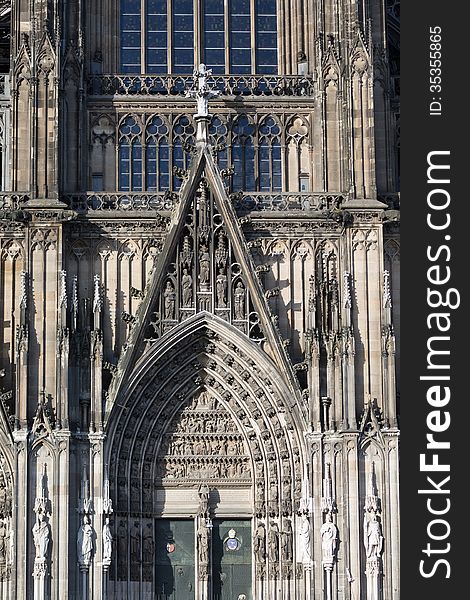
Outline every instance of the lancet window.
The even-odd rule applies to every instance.
[[[214,114],[209,125],[209,135],[215,160],[221,170],[233,165],[234,171],[230,184],[231,191],[260,192],[272,193],[284,191],[309,191],[310,165],[308,138],[308,123],[299,116],[288,118],[285,128],[274,115],[266,115],[257,123],[250,115],[240,114],[232,118],[222,114]],[[180,115],[174,121],[170,115],[154,115],[145,120],[137,115],[128,115],[120,120],[118,158],[118,183],[120,191],[141,191],[162,192],[179,189],[182,180],[173,172],[173,167],[188,170],[195,141],[195,127],[191,115]]]
[[[141,74],[191,74],[196,64],[203,62],[210,66],[215,74],[274,74],[278,73],[277,0],[120,0],[119,28],[120,32],[120,68],[122,73]],[[198,37],[195,32],[201,32]]]

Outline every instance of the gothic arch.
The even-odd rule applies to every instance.
[[[198,512],[195,502],[199,485],[205,482],[218,493],[220,514],[235,511],[265,526],[281,528],[284,519],[295,519],[303,491],[302,484],[307,472],[306,454],[302,432],[307,417],[292,399],[285,385],[277,375],[275,366],[256,344],[219,317],[201,312],[182,322],[152,345],[138,361],[126,384],[114,401],[107,406],[107,435],[105,461],[109,466],[110,491],[115,508],[114,535],[119,536],[118,526],[129,531],[135,519],[141,519],[143,528],[148,519],[176,513],[176,495],[185,493],[185,514]],[[184,433],[192,448],[179,453],[169,447],[183,420],[194,419],[195,413],[208,424],[215,416],[232,424],[228,431],[206,433],[206,427],[191,432],[190,427]],[[128,560],[132,556],[129,549],[121,564],[128,564],[130,581],[148,581],[148,573],[137,573]],[[224,438],[239,446],[235,452],[212,450]],[[225,491],[230,485],[238,488],[236,504]],[[200,409],[201,395],[206,398],[207,413]],[[206,444],[202,457],[195,447],[202,442]]]

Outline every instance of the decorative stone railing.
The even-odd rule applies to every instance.
[[[29,199],[29,195],[25,193],[5,192],[0,192],[0,211],[14,211],[21,210],[22,205]]]
[[[237,210],[244,211],[288,211],[293,210],[312,211],[324,211],[338,209],[347,198],[347,194],[335,193],[252,193],[248,192],[239,199],[235,199],[234,206]]]
[[[127,212],[143,212],[172,210],[178,196],[172,193],[132,192],[89,192],[84,194],[70,194],[60,198],[72,209],[79,213],[94,213],[114,211]],[[338,209],[347,198],[346,194],[336,193],[272,193],[252,192],[239,197],[236,193],[232,196],[235,209],[242,212],[269,211],[288,211],[292,210],[309,211],[324,211]]]
[[[137,192],[102,192],[98,193],[92,192],[66,195],[61,198],[71,209],[79,213],[93,212],[107,212],[111,211],[128,212],[142,212],[171,210],[175,203],[175,195],[167,193]]]
[[[93,75],[88,78],[88,94],[95,96],[111,96],[118,95],[131,96],[136,95],[143,96],[147,95],[156,96],[184,96],[187,90],[192,89],[194,82],[192,75],[98,75]],[[314,88],[312,77],[296,75],[283,76],[273,75],[252,75],[248,76],[234,75],[213,75],[208,80],[209,89],[219,90],[222,96],[279,96],[296,97],[313,95]]]
[[[178,199],[177,193],[171,192],[160,193],[152,192],[87,192],[74,194],[64,194],[60,199],[70,209],[80,214],[108,214],[112,212],[129,213],[137,212],[142,213],[166,211],[171,211]],[[239,212],[277,211],[328,211],[339,209],[346,199],[348,194],[319,192],[314,193],[286,192],[278,193],[248,192],[244,194],[232,194],[231,197],[234,208]],[[0,192],[0,212],[21,211],[30,197],[28,193]]]

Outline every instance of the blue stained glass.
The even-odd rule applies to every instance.
[[[256,18],[255,28],[256,30],[256,72],[262,74],[273,74],[277,73],[277,23],[276,0],[255,0]]]
[[[141,35],[140,34],[141,4],[140,0],[121,0],[120,37],[120,51],[121,71],[127,73],[136,73],[140,72]]]
[[[124,191],[130,191],[130,145],[125,141],[121,141],[119,148],[119,190]]]

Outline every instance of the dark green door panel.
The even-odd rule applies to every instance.
[[[193,520],[159,519],[156,522],[156,566],[155,585],[156,600],[193,600],[195,596],[195,573],[194,524]]]
[[[252,600],[252,574],[251,521],[237,520],[213,520],[213,545],[212,556],[213,562],[212,575],[213,600],[236,600],[244,594],[247,600]]]

